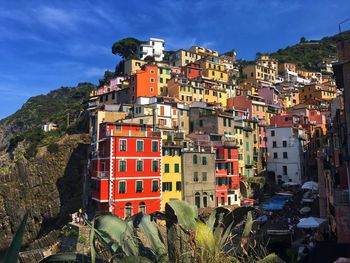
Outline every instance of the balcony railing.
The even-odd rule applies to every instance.
[[[334,200],[335,204],[350,204],[349,197],[349,191],[347,190],[343,190],[335,189],[334,192]]]
[[[97,177],[102,178],[108,178],[109,176],[109,171],[99,171],[97,172],[96,173]]]

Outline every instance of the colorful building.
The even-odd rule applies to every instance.
[[[169,64],[172,66],[178,67],[182,67],[192,62],[196,62],[198,60],[202,58],[202,56],[196,53],[182,49],[180,49],[170,56],[169,60]]]
[[[328,101],[333,99],[336,98],[336,86],[320,84],[314,83],[310,83],[312,84],[305,85],[299,89],[299,94],[300,102],[302,103],[308,100],[323,100]]]
[[[134,59],[131,59],[124,61],[124,73],[125,75],[129,75],[131,73],[135,73],[136,71],[141,69],[143,65],[147,64],[147,62],[142,60]]]
[[[131,103],[135,103],[138,96],[139,97],[151,97],[156,96],[159,94],[158,89],[158,67],[155,65],[144,65],[141,70],[137,70],[135,73],[131,73],[130,78],[130,99]]]
[[[164,211],[166,203],[172,200],[182,200],[182,160],[181,156],[182,146],[172,144],[172,139],[163,141],[162,152],[162,199],[161,210]]]
[[[150,126],[134,124],[114,123],[103,123],[100,125],[99,148],[98,155],[92,159],[91,166],[91,177],[93,206],[100,211],[110,212],[122,218],[128,217],[139,212],[152,213],[161,209],[161,154],[162,144],[160,132],[154,132]]]
[[[228,80],[228,74],[226,68],[224,64],[222,64],[220,59],[216,57],[205,57],[198,61],[198,62],[203,70],[203,76],[207,77],[208,78],[225,82],[229,81]]]

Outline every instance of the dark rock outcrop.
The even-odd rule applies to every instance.
[[[77,134],[63,137],[59,142],[59,149],[57,153],[51,154],[43,150],[40,155],[29,160],[18,161],[8,174],[0,174],[0,250],[6,249],[20,223],[23,216],[28,209],[30,212],[25,233],[24,245],[30,247],[31,242],[47,234],[51,231],[59,228],[69,221],[69,214],[78,210],[82,205],[83,186],[85,170],[87,166],[88,153],[90,142],[90,137],[86,134]]]

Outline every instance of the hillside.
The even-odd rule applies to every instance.
[[[301,38],[301,40],[298,44],[281,49],[278,50],[270,55],[275,58],[281,63],[286,62],[296,63],[299,67],[309,70],[319,70],[317,64],[324,58],[333,57],[337,57],[336,47],[338,40],[345,37],[350,37],[350,31],[345,31],[343,33],[328,37],[325,37],[320,40],[308,40]]]
[[[65,87],[52,91],[46,95],[41,95],[30,98],[17,112],[0,121],[0,152],[6,151],[10,153],[14,150],[19,142],[26,141],[26,157],[29,158],[35,155],[37,146],[47,145],[55,141],[66,133],[78,133],[86,131],[87,127],[84,123],[84,117],[83,110],[87,107],[89,92],[96,87],[92,84],[88,83],[82,83],[75,87]],[[44,133],[40,127],[48,121],[57,123],[58,130],[54,132]]]

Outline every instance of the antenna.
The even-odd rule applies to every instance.
[[[340,34],[341,32],[341,25],[346,22],[350,21],[350,17],[349,19],[347,19],[343,21],[338,24],[339,32]]]

